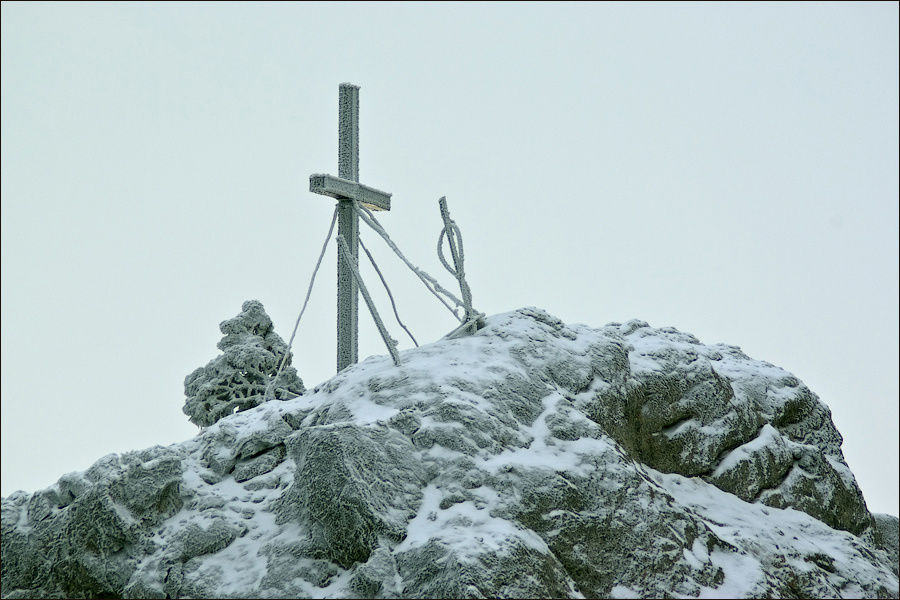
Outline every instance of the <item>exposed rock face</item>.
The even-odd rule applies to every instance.
[[[371,357],[294,400],[271,402],[221,419],[196,438],[174,446],[106,457],[85,473],[65,475],[56,485],[33,494],[17,493],[2,500],[2,592],[4,596],[248,597],[633,597],[638,596],[897,597],[897,518],[870,514],[840,451],[841,439],[825,406],[796,378],[777,367],[748,358],[735,346],[704,346],[688,334],[635,321],[596,329],[563,323],[540,310],[524,309],[492,317],[476,335],[404,351],[400,368],[385,357]]]
[[[900,521],[898,521],[898,517],[886,514],[875,513],[873,515],[875,522],[875,545],[886,552],[894,569],[896,575],[900,569],[900,541],[897,540],[900,535]]]

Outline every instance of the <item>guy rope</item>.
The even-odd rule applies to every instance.
[[[471,334],[482,327],[484,314],[473,309],[471,291],[465,277],[464,264],[464,251],[461,231],[458,225],[450,218],[446,198],[440,197],[439,206],[444,224],[438,239],[438,257],[443,266],[458,280],[462,300],[445,288],[432,276],[412,263],[403,253],[370,211],[353,200],[353,205],[362,220],[375,231],[424,285],[450,312],[461,324],[445,335],[443,339],[451,339]],[[396,365],[400,364],[397,342],[388,333],[362,280],[357,263],[351,255],[344,238],[338,234],[336,238],[341,257],[350,267],[386,347]],[[307,307],[317,274],[329,241],[332,235],[337,215],[336,207],[326,237],[312,273],[304,300],[288,343],[288,349],[281,361],[276,375],[272,382],[277,381],[286,363],[302,317]],[[396,320],[418,348],[418,343],[408,328],[400,318],[393,295],[388,284],[371,253],[360,240],[360,244],[380,279],[389,297]],[[444,257],[443,246],[445,242],[449,246],[452,264]],[[271,389],[267,389],[266,398],[269,399]]]
[[[339,89],[339,118],[338,175],[314,174],[310,176],[310,192],[333,197],[337,202],[326,239],[312,273],[305,298],[291,334],[286,354],[282,358],[276,375],[267,388],[266,397],[285,366],[302,317],[306,309],[317,273],[337,221],[338,266],[337,327],[337,366],[338,372],[357,361],[357,327],[358,293],[362,295],[368,309],[395,364],[401,364],[396,341],[389,334],[377,311],[360,273],[358,263],[358,247],[362,247],[386,290],[397,321],[417,347],[417,342],[407,326],[401,321],[393,295],[373,256],[358,237],[359,220],[374,230],[435,297],[454,315],[460,324],[444,337],[453,338],[472,334],[483,325],[484,314],[474,310],[471,291],[465,277],[463,244],[460,228],[450,217],[445,196],[438,201],[443,224],[438,240],[438,257],[441,263],[456,279],[460,289],[460,298],[445,288],[432,276],[412,263],[396,245],[375,217],[372,210],[391,210],[391,194],[359,183],[359,87],[345,82]],[[446,258],[443,247],[446,242],[451,259]]]

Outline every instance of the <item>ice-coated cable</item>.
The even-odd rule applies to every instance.
[[[287,350],[282,359],[275,377],[268,384],[264,398],[264,401],[268,401],[272,386],[278,379],[282,372],[291,349],[301,319],[307,307],[316,276],[327,248],[328,242],[331,238],[337,218],[337,213],[338,209],[336,204],[329,228],[319,256],[313,271],[302,307],[299,313],[289,340]]]
[[[461,232],[457,224],[450,218],[446,198],[442,196],[439,201],[439,206],[444,226],[439,236],[437,247],[438,256],[441,263],[458,281],[464,305],[466,323],[470,321],[475,313],[472,303],[471,290],[465,278],[464,265],[464,250]],[[445,239],[449,245],[453,266],[448,263],[443,253],[443,243]]]
[[[365,223],[378,233],[398,256],[418,277],[425,285],[428,290],[437,297],[442,304],[461,322],[466,321],[439,295],[442,294],[452,301],[455,305],[466,310],[463,302],[453,294],[444,288],[430,275],[410,262],[391,239],[385,230],[366,207],[360,205],[357,201],[353,200],[353,205],[356,211]]]
[[[396,347],[396,340],[390,337],[377,311],[359,272],[358,267],[343,236],[339,233],[337,237],[337,241],[341,256],[350,269],[358,285],[358,289],[366,303],[374,320],[380,334],[396,366],[400,366],[400,361],[399,354]]]
[[[379,277],[389,297],[397,322],[406,332],[416,347],[419,346],[413,335],[400,318],[393,295],[374,258],[363,242],[361,237],[359,237],[358,242],[366,254]]]

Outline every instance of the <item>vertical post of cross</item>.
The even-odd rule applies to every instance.
[[[339,249],[337,264],[338,293],[337,298],[337,372],[358,361],[358,286],[351,269],[341,257]],[[359,182],[358,164],[359,150],[359,86],[344,82],[340,85],[339,98],[339,121],[338,176],[342,179]],[[358,261],[358,216],[352,204],[353,199],[338,199],[338,234],[344,238],[354,261]]]
[[[358,264],[359,230],[359,218],[355,202],[369,210],[390,211],[391,194],[359,183],[358,159],[359,155],[359,86],[344,82],[339,88],[339,129],[338,162],[339,176],[320,174],[310,174],[310,192],[336,198],[339,227],[338,233],[345,241],[354,267]],[[359,287],[350,264],[343,257],[339,249],[337,265],[337,372],[357,362],[358,358],[358,297]]]

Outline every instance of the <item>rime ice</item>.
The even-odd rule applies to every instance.
[[[897,597],[897,517],[870,514],[840,451],[840,437],[824,404],[791,373],[748,357],[734,346],[703,344],[689,334],[636,321],[597,328],[566,324],[543,311],[529,308],[490,317],[476,334],[403,351],[399,368],[386,356],[368,358],[294,399],[268,403],[225,417],[188,442],[103,458],[85,473],[73,473],[35,494],[16,493],[2,501],[2,594],[22,596],[241,597]]]
[[[303,384],[294,368],[290,366],[290,357],[287,346],[274,330],[273,323],[258,300],[244,302],[240,315],[220,323],[220,330],[225,336],[217,345],[224,353],[185,377],[185,404],[183,411],[195,425],[208,426],[227,415],[259,405],[264,399],[267,389],[271,388],[274,398],[294,397],[304,392]],[[286,368],[274,379],[286,354]]]

